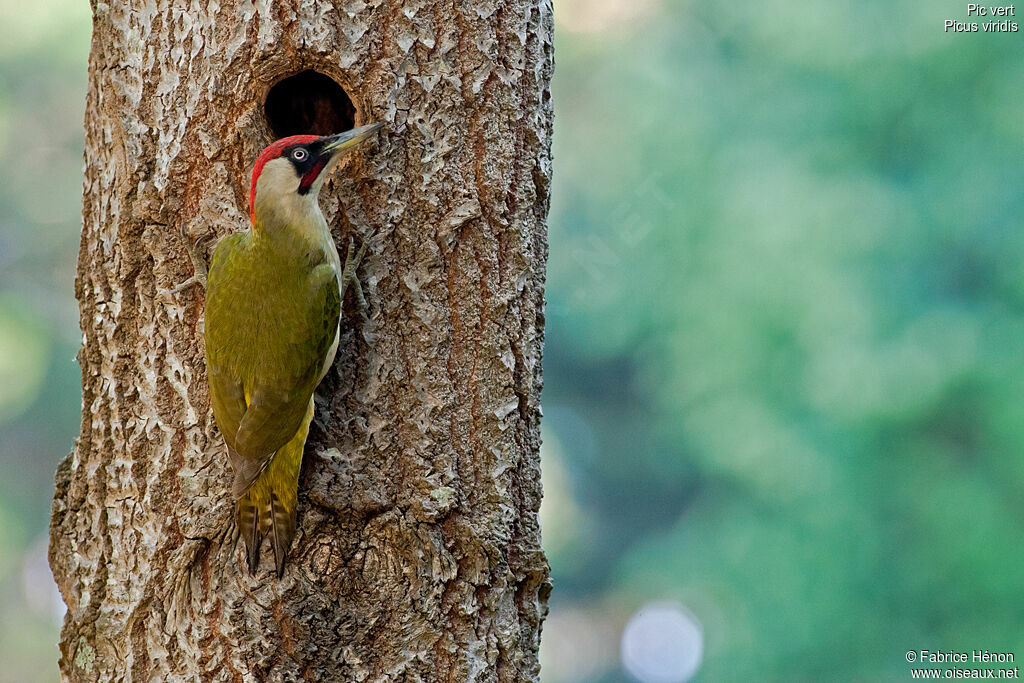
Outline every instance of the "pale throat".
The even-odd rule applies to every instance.
[[[328,170],[323,171],[306,194],[298,194],[300,180],[290,162],[281,158],[268,161],[258,178],[255,188],[254,215],[254,232],[262,232],[269,236],[298,238],[316,245],[334,244],[318,203],[318,195]]]

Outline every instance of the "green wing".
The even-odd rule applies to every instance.
[[[234,437],[246,409],[246,402],[239,363],[233,361],[232,355],[238,345],[237,340],[241,333],[235,326],[233,320],[238,316],[233,303],[245,295],[243,280],[232,275],[236,268],[244,265],[249,237],[248,233],[235,233],[222,238],[215,249],[209,271],[205,299],[205,348],[210,398],[216,421],[230,448],[234,449]]]
[[[279,263],[256,261],[243,240],[225,244],[224,240],[215,253],[208,280],[206,326],[208,372],[215,417],[231,450],[236,474],[235,490],[243,490],[262,471],[270,457],[296,434],[305,415],[325,359],[336,334],[341,306],[337,272],[326,262],[309,271]]]
[[[316,387],[325,358],[336,334],[340,312],[340,300],[337,276],[330,264],[322,264],[313,270],[308,287],[308,298],[283,306],[286,320],[294,320],[294,325],[286,325],[287,344],[266,343],[265,363],[252,374],[248,406],[239,425],[235,440],[235,448],[243,456],[253,458],[269,457],[294,436],[307,410],[309,399]]]

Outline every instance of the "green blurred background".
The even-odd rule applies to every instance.
[[[551,221],[545,382],[543,531],[555,585],[541,649],[546,683],[681,680],[698,667],[697,680],[908,680],[907,649],[1013,651],[1024,657],[1024,139],[1024,34],[944,34],[944,19],[965,20],[966,3],[914,1],[557,0],[555,179]],[[80,214],[82,119],[90,22],[86,0],[0,1],[0,469],[0,681],[53,681],[61,606],[45,563],[52,472],[77,435],[80,409],[77,308],[72,294]]]

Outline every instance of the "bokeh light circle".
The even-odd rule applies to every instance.
[[[629,621],[622,634],[621,651],[623,666],[633,677],[642,683],[682,683],[691,679],[699,669],[703,654],[703,632],[699,622],[693,614],[680,605],[665,603],[649,603],[636,612]]]

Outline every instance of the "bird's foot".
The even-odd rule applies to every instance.
[[[204,236],[197,239],[187,249],[191,261],[194,269],[194,274],[186,280],[171,288],[161,291],[166,296],[173,296],[197,284],[205,290],[207,279],[207,268],[204,252],[199,245],[208,238]]]
[[[353,287],[362,315],[366,317],[366,311],[368,306],[362,290],[360,281],[356,272],[361,261],[365,254],[367,246],[365,241],[360,247],[357,253],[353,255],[354,245],[351,237],[349,241],[342,276],[341,290],[343,299],[346,288],[350,285]]]

